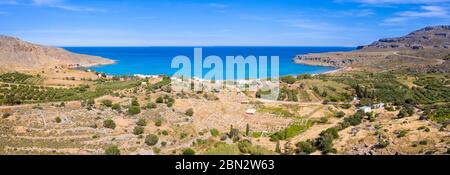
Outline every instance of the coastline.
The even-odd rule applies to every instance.
[[[337,68],[337,69],[325,72],[317,74],[320,75],[324,75],[338,73],[345,70],[345,68]]]
[[[328,65],[320,65],[304,63],[293,62],[292,64],[296,64],[309,66],[313,66],[330,67],[335,69],[319,73],[310,73],[308,74],[312,75],[331,74],[339,72],[344,70],[346,68],[344,67],[340,67]],[[93,63],[81,65],[81,63],[78,68],[91,68],[105,66],[115,64],[119,63],[118,62],[117,60],[111,60],[111,62],[107,63]],[[163,75],[164,76],[170,77],[174,77],[167,74],[157,74],[159,75],[153,74],[146,74],[138,73],[132,74],[112,75],[107,74],[109,73],[103,72],[101,73],[106,73],[106,75],[113,76],[127,76],[146,77],[155,77]],[[297,76],[292,74],[288,74],[286,75],[281,75],[278,77],[291,76]],[[258,78],[255,80],[259,80],[266,79],[268,78]]]
[[[119,63],[118,62],[117,60],[114,60],[106,59],[111,61],[107,62],[99,63],[91,63],[79,64],[79,66],[85,68],[89,68],[103,66],[115,64]],[[102,58],[105,59],[107,58]]]
[[[293,61],[295,64],[299,64],[311,66],[320,66],[329,67],[333,67],[337,69],[339,69],[343,68],[343,67],[332,64],[326,62],[316,61],[311,60],[310,62],[309,60],[307,61],[298,59],[298,57],[295,57],[293,60]]]
[[[315,75],[321,75],[332,74],[340,72],[345,70],[347,68],[344,66],[338,66],[334,64],[332,64],[325,62],[318,61],[312,60],[303,60],[299,59],[299,55],[298,55],[294,58],[293,59],[293,63],[296,64],[311,66],[319,66],[328,67],[332,67],[335,69],[333,70],[332,70],[316,74],[312,74]]]

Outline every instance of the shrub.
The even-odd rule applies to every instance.
[[[157,104],[155,103],[148,103],[146,106],[147,109],[153,109],[157,108]]]
[[[396,110],[391,106],[387,106],[386,108],[385,106],[385,110],[392,112]]]
[[[262,132],[252,132],[252,137],[255,138],[260,138],[262,136]]]
[[[298,153],[303,154],[308,154],[308,155],[316,151],[315,144],[314,146],[314,141],[312,140],[306,140],[308,141],[303,141],[296,144],[296,145],[298,149]]]
[[[330,128],[326,130],[321,132],[320,135],[321,136],[329,135],[332,136],[333,139],[335,139],[339,138],[339,133],[338,135],[339,130],[337,128],[333,127],[334,128]]]
[[[180,135],[180,139],[184,139],[188,136],[187,133],[181,133]]]
[[[428,141],[426,140],[422,140],[418,143],[421,145],[427,145],[428,143]]]
[[[321,117],[318,122],[321,124],[325,124],[328,123],[328,118],[326,117]]]
[[[361,124],[363,116],[364,116],[363,112],[358,111],[357,113],[356,113],[352,116],[344,119],[344,122],[349,122],[347,123],[353,126],[356,126],[360,124]]]
[[[2,116],[2,118],[6,119],[7,118],[11,116],[11,114],[9,113],[4,113]]]
[[[112,107],[112,101],[110,100],[103,100],[102,102],[102,106],[103,105],[107,107]]]
[[[241,153],[245,153],[244,154],[252,152],[250,150],[252,146],[251,142],[248,140],[243,140],[238,143],[238,147]]]
[[[142,127],[147,125],[147,122],[145,118],[141,118],[135,123],[139,126],[143,126]]]
[[[345,113],[342,111],[337,112],[335,115],[338,119],[339,118],[345,117]]]
[[[270,90],[266,90],[258,89],[255,95],[256,98],[261,98],[262,96],[266,96],[271,94],[271,91]]]
[[[116,126],[115,122],[111,119],[108,119],[104,121],[103,124],[103,125],[105,128],[114,129],[116,128]]]
[[[140,126],[136,126],[133,131],[133,134],[136,135],[140,135],[144,133],[144,128]]]
[[[56,123],[61,123],[62,121],[60,117],[56,117],[55,120]]]
[[[277,132],[276,132],[271,135],[270,136],[270,140],[273,141],[283,140],[294,137],[295,136],[303,132],[314,124],[312,123],[314,122],[308,121],[305,123],[293,123],[286,128]]]
[[[297,79],[301,80],[302,79],[311,79],[312,77],[312,75],[308,74],[301,74],[297,76]]]
[[[111,108],[114,110],[120,110],[121,108],[120,104],[116,104],[118,103],[114,104],[113,104]]]
[[[402,108],[404,109],[401,109],[398,115],[397,114],[398,118],[403,118],[409,116],[409,115],[406,110],[407,109]]]
[[[128,113],[131,115],[136,115],[140,113],[141,113],[140,107],[138,106],[131,106],[130,108],[129,106]]]
[[[398,115],[399,118],[402,118],[412,116],[415,112],[414,113],[414,108],[412,106],[408,105],[404,107],[403,107],[400,111]]]
[[[295,77],[291,76],[285,76],[281,78],[281,81],[289,84],[294,84],[297,80]]]
[[[340,107],[344,109],[348,109],[351,108],[352,105],[350,104],[341,104]]]
[[[193,109],[192,108],[188,109],[185,113],[185,115],[192,117],[194,113]]]
[[[160,127],[162,124],[162,120],[160,119],[156,119],[155,124],[155,126]]]
[[[194,150],[190,148],[185,149],[183,151],[183,155],[195,155],[196,154]]]
[[[154,147],[153,150],[154,153],[159,154],[161,151],[161,149],[157,147]]]
[[[377,146],[379,148],[385,148],[391,143],[387,140],[383,139],[379,139]]]
[[[216,129],[214,128],[210,130],[211,135],[214,137],[216,137],[220,135],[220,132]]]
[[[145,143],[149,146],[153,146],[157,144],[159,139],[157,135],[152,134],[148,134],[150,135],[147,135],[145,139]]]
[[[317,139],[317,148],[322,151],[323,154],[334,153],[336,152],[336,149],[333,148],[333,143],[332,145],[333,140],[333,136],[329,134],[325,134],[321,136]]]
[[[407,130],[401,130],[397,132],[397,137],[400,138],[405,137],[408,132]]]
[[[94,99],[91,99],[87,100],[86,104],[87,106],[91,106],[95,105],[95,100]]]
[[[164,101],[163,97],[159,96],[161,97],[159,97],[156,99],[156,103],[163,103]]]
[[[114,145],[110,146],[105,150],[105,155],[120,155],[120,151],[118,147]]]
[[[133,99],[131,105],[134,106],[140,106],[140,105],[137,99]]]
[[[438,109],[437,109],[430,114],[432,115],[429,116],[431,120],[443,125],[444,126],[446,126],[450,120],[450,109],[448,106],[447,108],[443,107],[438,107]]]

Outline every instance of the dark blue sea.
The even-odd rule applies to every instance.
[[[93,55],[116,60],[117,64],[93,67],[91,69],[111,75],[131,75],[135,74],[154,75],[172,75],[180,69],[171,69],[171,63],[173,58],[179,55],[183,55],[187,56],[192,60],[194,56],[194,48],[202,48],[203,52],[203,58],[212,55],[218,56],[225,61],[226,56],[257,56],[266,56],[270,59],[271,56],[279,56],[279,73],[281,76],[286,75],[311,74],[321,73],[333,70],[335,69],[331,67],[301,65],[293,63],[293,58],[299,54],[316,53],[342,51],[350,51],[355,49],[350,47],[65,47],[65,49],[76,53]],[[204,75],[210,69],[204,69],[203,71]],[[268,71],[270,75],[270,61]]]

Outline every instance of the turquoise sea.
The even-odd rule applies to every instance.
[[[171,69],[171,64],[172,60],[175,56],[182,55],[188,56],[192,61],[194,56],[194,48],[202,48],[203,52],[203,58],[212,55],[220,56],[224,61],[227,56],[257,56],[266,56],[270,59],[271,56],[279,56],[279,73],[281,76],[286,75],[311,74],[321,73],[334,70],[334,67],[313,66],[294,64],[292,59],[299,54],[316,53],[340,51],[350,51],[356,49],[349,47],[64,47],[68,50],[76,53],[93,55],[116,60],[117,64],[94,67],[91,69],[111,75],[132,75],[136,74],[153,75],[172,75],[180,69]],[[203,71],[204,75],[209,69],[204,69]],[[268,73],[271,68],[269,67]]]

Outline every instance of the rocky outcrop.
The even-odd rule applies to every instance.
[[[80,66],[87,67],[96,65],[107,64],[111,64],[115,61],[95,56],[91,56],[73,53],[65,50],[61,48],[56,48],[38,45],[23,41],[17,38],[6,36],[0,35],[0,70],[3,71],[29,70],[33,70],[57,66],[72,67]]]

